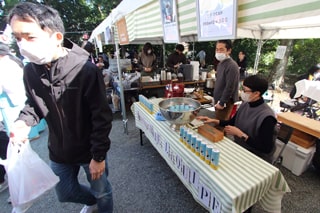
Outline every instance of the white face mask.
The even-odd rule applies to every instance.
[[[314,79],[317,80],[315,79],[320,79],[320,72],[318,72],[314,74]]]
[[[54,55],[55,57],[58,48],[57,47],[57,42],[52,39],[52,37],[51,37],[47,39],[43,39],[33,42],[24,41],[22,42],[17,42],[18,45],[20,50],[21,55],[22,55],[30,61],[30,62],[38,64],[38,65],[47,64],[54,60]]]
[[[241,100],[245,102],[250,102],[250,93],[246,93],[242,91],[240,95],[241,96]]]
[[[215,56],[218,61],[222,61],[227,58],[226,54],[224,53],[215,53]]]

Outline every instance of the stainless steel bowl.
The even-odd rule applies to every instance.
[[[177,97],[173,98],[171,98],[165,99],[160,102],[159,103],[159,108],[162,115],[166,120],[170,122],[172,128],[176,130],[177,131],[179,131],[181,125],[184,125],[190,122],[194,119],[201,108],[201,103],[198,101],[191,98]],[[172,106],[180,106],[183,105],[190,109],[181,110],[181,111],[176,110],[172,110]]]

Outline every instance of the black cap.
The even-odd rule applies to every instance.
[[[268,87],[268,81],[266,79],[259,75],[253,75],[244,79],[243,84],[245,86],[249,88],[254,92],[255,91],[259,91],[261,96],[267,91]]]

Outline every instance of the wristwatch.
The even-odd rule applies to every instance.
[[[246,142],[249,136],[245,134],[244,133],[241,137],[241,139],[245,142]]]
[[[105,160],[105,156],[103,155],[93,155],[93,160],[98,161],[96,162],[101,162]]]
[[[226,103],[221,103],[219,100],[217,103],[224,108],[226,107]]]

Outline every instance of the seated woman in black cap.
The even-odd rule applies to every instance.
[[[272,156],[275,149],[275,127],[277,123],[274,112],[264,101],[262,97],[268,87],[268,81],[256,75],[247,77],[243,82],[243,85],[241,93],[241,98],[243,102],[234,116],[229,120],[219,120],[210,118],[205,116],[199,116],[198,119],[203,121],[206,123],[212,123],[224,127],[224,132],[228,135],[234,136],[235,142],[267,161],[271,163],[272,161]]]

